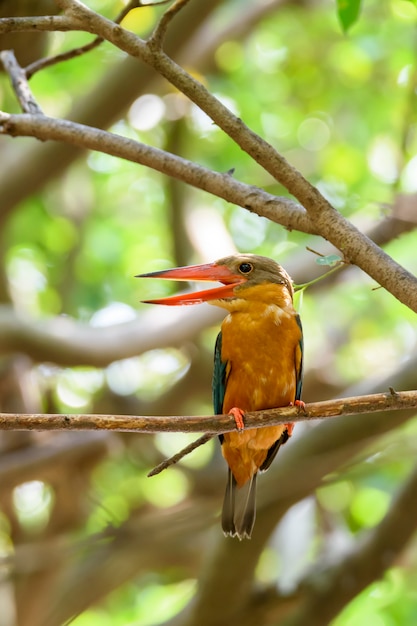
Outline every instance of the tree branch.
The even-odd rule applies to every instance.
[[[351,246],[351,242],[349,237],[346,236],[350,234],[349,233],[349,231],[343,230],[345,225],[342,220],[342,222],[339,222],[335,224],[336,228],[334,229],[334,233],[335,239],[339,237],[339,241],[343,241],[343,235],[346,238],[348,247]],[[316,228],[315,224],[318,224],[320,232],[325,233],[325,226],[321,225],[320,222],[320,215],[312,210],[311,213],[311,220],[304,212],[304,217],[311,226],[312,230],[311,232],[314,232],[315,227]],[[241,589],[240,581],[240,577],[239,575],[239,580],[236,581],[236,588],[233,586],[233,578],[232,581],[232,594],[237,592],[236,591],[236,590],[241,591],[245,591],[245,588]],[[301,620],[299,623],[310,623],[309,618],[310,620],[310,616],[308,612],[306,612],[305,615],[304,621]],[[236,569],[240,569],[239,568],[238,566],[242,563],[243,560],[241,556],[237,561],[233,561],[234,564]],[[401,273],[399,276],[397,270],[399,269],[399,266],[395,267],[390,267],[391,270],[395,270],[395,272],[397,272],[397,279],[399,283],[400,281],[401,277]],[[328,598],[324,593],[322,599],[325,603],[327,601],[331,602],[331,598]],[[398,400],[398,397],[402,395],[403,394],[398,394],[392,393],[394,400]],[[371,558],[376,555],[371,552],[368,552],[368,558]],[[292,473],[290,473],[291,480],[290,480],[287,475],[287,483],[291,483],[292,481]],[[385,262],[384,263],[388,262],[389,257],[385,258],[387,259],[381,259],[381,262]],[[391,410],[394,408],[390,405],[389,409],[383,407],[382,410]],[[328,232],[333,236],[333,228],[330,228]],[[245,598],[245,594],[244,593],[240,593],[240,598]],[[381,394],[383,395],[385,400],[390,397],[386,395],[388,394]],[[321,454],[321,451],[319,446],[317,457]],[[337,586],[334,590],[333,588],[333,590],[336,595],[338,591]],[[352,254],[351,249],[350,247],[350,251],[345,255],[347,256]],[[293,417],[292,416],[291,421],[300,421]],[[312,459],[309,459],[310,463],[310,466],[314,466],[313,465]],[[318,615],[321,607],[316,607],[317,611]],[[352,575],[355,575],[355,568],[353,568],[352,571]],[[412,403],[409,405],[407,403],[407,406],[412,406],[414,408],[415,405]],[[282,483],[286,480],[285,476],[282,477]],[[387,284],[389,283],[390,277],[389,275],[387,278]],[[245,575],[245,571],[244,570],[242,576],[244,579]],[[312,202],[314,205],[315,200],[316,199],[312,198]],[[295,205],[298,211],[300,208],[299,206]],[[412,283],[408,283],[408,287],[412,286]],[[274,497],[278,496],[277,495],[275,490],[274,493]],[[415,285],[412,292],[410,293],[414,294]],[[62,416],[66,418],[68,417],[70,418],[73,416]],[[215,594],[213,594],[211,599],[215,598]],[[397,408],[407,408],[402,406],[400,407],[394,407]],[[125,419],[125,416],[118,416],[120,417],[124,419]],[[337,450],[334,455],[336,458],[337,452]],[[252,210],[252,208],[248,206],[249,210]],[[355,414],[359,412],[355,409]],[[343,583],[342,579],[338,582]],[[345,440],[345,445],[348,446],[348,445]],[[112,562],[114,568],[114,559]],[[204,585],[204,579],[203,581],[202,588]],[[307,408],[311,409],[311,405]],[[290,497],[294,498],[294,494]],[[130,542],[129,540],[130,550],[131,548]],[[244,555],[244,551],[243,553],[241,549],[241,553]],[[369,420],[364,420],[365,423]],[[258,526],[259,530],[261,530],[262,529]],[[218,584],[218,580],[217,578],[216,583]],[[16,342],[19,339],[15,339]],[[298,416],[301,418],[304,416]],[[318,463],[322,462],[318,460]],[[390,532],[393,532],[392,528]],[[245,599],[240,600],[243,602],[244,600]],[[374,416],[374,420],[375,418],[377,416]],[[249,617],[248,619],[248,624],[249,622]],[[98,417],[102,417],[103,416],[98,416]],[[330,219],[328,215],[327,217]],[[311,231],[307,231],[305,232],[309,232]],[[353,238],[353,235],[351,232],[352,236]],[[375,261],[375,259],[371,260]],[[410,393],[414,393],[416,392],[412,392]],[[50,417],[54,417],[56,416],[52,416]],[[152,419],[154,418],[150,418],[148,419]],[[330,452],[327,454],[331,454]],[[414,496],[415,498],[415,494],[414,492]],[[241,548],[241,546],[237,547]],[[253,618],[251,621],[253,622]],[[217,418],[215,419],[218,419],[218,415]],[[200,424],[198,425],[201,425],[201,421]],[[117,430],[117,427],[116,429],[113,430]],[[285,419],[288,420],[288,418]],[[412,295],[410,296],[413,297]],[[366,411],[361,411],[364,412]],[[84,417],[86,416],[81,416]],[[280,483],[281,485],[281,480]],[[272,498],[272,493],[271,496]],[[415,508],[414,506],[413,509]],[[414,509],[413,512],[414,514]],[[113,579],[108,579],[111,580]]]
[[[254,576],[259,557],[276,526],[291,506],[314,492],[322,483],[324,477],[339,470],[378,437],[400,426],[415,415],[415,408],[395,414],[389,411],[369,414],[366,419],[361,415],[322,420],[314,429],[308,429],[284,448],[258,486],[257,521],[251,541],[246,542],[224,541],[219,540],[207,556],[204,573],[197,596],[175,623],[179,626],[227,626],[231,624],[249,624],[245,617],[246,601],[250,602]],[[392,377],[394,384],[399,384],[400,378],[397,374]],[[415,367],[409,376],[415,381]],[[382,389],[379,382],[376,391]]]
[[[157,475],[169,467],[179,462],[184,457],[189,454],[202,445],[206,443],[216,436],[215,434],[211,433],[206,433],[174,455],[166,459],[153,468],[146,476],[151,477]]]
[[[194,337],[209,325],[221,319],[221,312],[212,307],[201,307],[198,311],[183,309],[171,311],[169,316],[156,318],[154,313],[144,314],[135,320],[107,327],[93,327],[68,318],[60,317],[39,321],[35,321],[16,314],[11,307],[0,307],[0,354],[7,354],[13,352],[23,352],[37,362],[51,361],[59,365],[90,365],[102,368],[114,361],[135,356],[152,349],[170,346],[181,346],[184,341]]]
[[[156,48],[161,48],[169,25],[175,16],[190,0],[176,0],[172,6],[165,11],[162,17],[157,25],[154,30],[151,36],[148,40],[148,43]]]
[[[50,480],[57,474],[57,467],[66,465],[79,466],[88,459],[103,457],[109,452],[109,444],[108,433],[102,432],[90,432],[82,435],[75,433],[71,434],[55,435],[53,440],[45,441],[40,444],[15,450],[8,453],[2,452],[0,463],[0,494],[16,486],[32,479],[35,475],[38,480]]]
[[[310,577],[302,583],[304,601],[292,617],[282,623],[282,626],[303,626],[307,623],[311,626],[321,626],[330,622],[348,602],[373,581],[379,578],[396,560],[416,529],[417,525],[417,467],[416,465],[405,483],[394,497],[390,509],[379,525],[358,539],[351,552],[333,565]]]
[[[61,62],[69,60],[85,54],[96,48],[103,43],[104,39],[98,36],[94,38],[94,40],[82,46],[75,48],[63,53],[37,60],[25,68],[24,72],[28,80],[37,72],[46,68],[57,64]],[[121,23],[131,10],[140,6],[145,6],[138,0],[131,0],[120,12],[117,16],[114,21],[117,25]],[[26,111],[30,113],[32,111]]]
[[[6,72],[8,73],[14,90],[18,100],[24,113],[36,115],[42,115],[43,113],[30,90],[25,72],[18,63],[12,50],[4,50],[0,52],[0,59]]]
[[[45,116],[15,115],[0,112],[0,133],[15,136],[33,136],[43,141],[48,140],[62,141],[84,149],[95,150],[147,166],[228,201],[281,224],[290,230],[295,229],[303,232],[316,233],[304,209],[292,200],[271,195],[259,188],[239,182],[227,173],[214,172],[181,157],[115,134],[66,120],[59,120]]]
[[[177,453],[161,462],[148,473],[148,478],[157,475],[169,467],[177,463],[184,457],[192,452],[197,448],[211,440],[217,434],[213,433],[206,433]],[[304,415],[304,412],[296,416],[296,419],[292,418],[291,421],[303,421],[304,418],[309,419],[317,419],[312,415],[319,414],[318,419],[336,416],[337,406],[340,400],[331,400],[324,402],[318,402],[317,406],[310,404],[308,412],[306,404],[305,411],[309,413],[309,416]],[[376,400],[378,405],[379,401],[385,402],[389,397],[385,394],[380,394],[376,395],[369,395],[369,404],[365,396],[354,398],[349,398],[349,405],[351,401],[353,406],[359,407],[352,414],[348,408],[346,415],[353,414],[357,415],[368,411],[364,408],[371,405],[375,406],[372,401]],[[397,392],[390,388],[391,397],[398,397]]]
[[[399,300],[417,312],[417,278],[397,263],[335,210],[319,192],[267,142],[251,130],[237,117],[232,113],[201,84],[173,61],[163,51],[154,48],[132,33],[91,10],[78,0],[58,0],[58,4],[72,17],[76,28],[82,23],[85,30],[103,38],[132,56],[140,59],[152,67],[196,104],[228,135],[248,154],[299,200],[311,217],[312,229],[335,245],[344,255],[347,261],[355,264],[367,273]]]
[[[109,528],[88,538],[81,543],[65,547],[71,556],[65,578],[58,578],[46,606],[46,613],[37,626],[56,626],[66,623],[93,604],[96,604],[115,589],[146,572],[160,567],[161,559],[169,571],[178,571],[192,577],[201,561],[201,556],[204,552],[207,540],[207,527],[216,523],[212,505],[201,498],[190,503],[184,503],[160,514],[162,509],[142,511],[133,515],[116,529]],[[16,564],[13,570],[19,573],[30,565],[34,565],[42,571],[46,553],[47,559],[46,566],[56,571],[57,567],[53,560],[55,555],[60,553],[59,544],[53,555],[43,546],[43,554],[39,551],[34,558],[28,560],[24,550],[16,549],[16,554],[12,557]]]
[[[365,531],[356,539],[352,548],[347,554],[333,554],[330,563],[323,562],[315,565],[313,575],[311,572],[301,580],[296,591],[288,596],[280,595],[275,588],[261,591],[256,590],[249,601],[239,622],[243,626],[248,626],[255,621],[264,625],[276,624],[279,618],[279,626],[322,626],[329,623],[350,601],[366,587],[381,576],[397,559],[417,528],[417,467],[416,465],[406,481],[394,496],[390,508],[381,522],[369,531]]]
[[[299,200],[310,215],[319,234],[334,244],[344,255],[347,261],[356,264],[390,292],[399,300],[417,312],[417,278],[391,258],[332,207],[316,188],[312,185],[267,142],[251,130],[199,82],[168,57],[163,51],[154,48],[136,36],[91,10],[78,0],[59,0],[59,5],[80,21],[84,22],[89,31],[96,33],[126,52],[150,65],[196,104],[229,136],[248,154]]]
[[[218,433],[231,432],[236,429],[234,418],[229,415],[199,416],[140,416],[118,415],[60,414],[32,414],[0,413],[0,430],[108,430],[120,432],[141,432],[145,433],[166,432],[197,432]],[[244,419],[246,429],[284,424],[288,422],[298,422],[329,418],[339,416],[357,415],[367,413],[374,413],[386,410],[390,411],[417,408],[417,391],[396,392],[392,389],[387,393],[374,394],[306,404],[304,409],[292,406],[245,413]]]
[[[139,73],[137,59],[128,56],[111,64],[103,77],[86,93],[73,103],[66,118],[100,128],[106,128],[121,117],[134,99],[140,94],[160,89],[164,79],[155,73],[150,66],[143,66]],[[32,194],[39,192],[50,180],[55,180],[76,159],[82,157],[82,152],[70,144],[51,142],[47,143],[33,142],[31,146],[24,145],[22,141],[20,146],[13,145],[14,158],[3,159],[0,174],[1,201],[0,206],[0,226],[15,207]],[[200,72],[204,71],[205,58],[209,53],[206,46],[200,44],[196,51],[195,44],[190,47],[190,40],[195,38],[195,33],[199,27],[214,12],[222,0],[213,0],[203,4],[194,2],[189,5],[188,10],[180,13],[176,20],[176,27],[168,32],[165,48],[178,58],[184,60],[193,57],[193,66]],[[20,184],[23,179],[26,185]]]
[[[58,15],[56,16],[17,17],[12,17],[0,18],[0,34],[14,32],[22,32],[45,31],[53,32],[56,31],[64,32],[77,30],[82,32],[86,30],[85,24],[77,21],[65,15]]]

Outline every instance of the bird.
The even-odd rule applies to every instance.
[[[303,368],[303,333],[300,318],[293,305],[294,286],[291,278],[282,266],[270,258],[252,254],[236,254],[219,259],[212,263],[182,267],[142,274],[138,276],[177,280],[217,281],[222,284],[206,290],[143,301],[150,304],[177,305],[193,305],[204,302],[220,307],[226,311],[215,345],[212,391],[215,414],[230,414],[235,420],[237,430],[219,435],[223,455],[228,465],[228,477],[222,511],[222,527],[225,535],[240,538],[251,538],[256,516],[256,486],[258,473],[268,470],[280,447],[292,436],[294,423],[258,428],[244,429],[244,416],[246,412],[294,405],[305,406],[301,399]]]

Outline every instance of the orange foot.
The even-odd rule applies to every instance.
[[[244,430],[245,427],[244,422],[244,411],[238,407],[234,407],[229,411],[228,415],[233,416],[236,426],[237,430],[240,431]]]
[[[288,437],[291,437],[292,434],[294,429],[295,424],[293,423],[287,423],[283,425],[286,427],[287,431]]]
[[[301,410],[305,410],[305,406],[306,406],[304,401],[300,400],[295,400],[294,404],[292,401],[290,404],[290,406],[295,406],[299,408]]]

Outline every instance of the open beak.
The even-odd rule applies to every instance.
[[[206,290],[190,293],[181,294],[174,296],[158,299],[142,301],[145,303],[171,305],[187,305],[198,304],[204,302],[231,297],[234,295],[233,291],[236,286],[245,282],[246,278],[234,273],[225,265],[217,265],[215,262],[210,264],[198,265],[176,268],[153,272],[136,276],[139,278],[158,278],[182,281],[206,281],[221,282],[222,286],[216,287]]]

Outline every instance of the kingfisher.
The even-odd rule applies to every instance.
[[[251,429],[244,429],[244,412],[295,405],[303,406],[301,399],[303,362],[303,336],[300,318],[293,305],[294,288],[290,276],[278,263],[269,258],[251,254],[235,254],[207,264],[182,267],[143,274],[137,277],[155,277],[180,281],[216,281],[222,284],[206,290],[144,301],[151,304],[178,305],[192,305],[204,302],[223,308],[227,311],[215,344],[212,390],[215,414],[229,414],[235,418],[236,431],[220,434],[222,453],[229,467],[227,483],[222,512],[222,527],[225,535],[236,536],[240,539],[251,537],[256,515],[256,485],[258,473],[268,469],[282,444],[292,435],[294,423]]]

